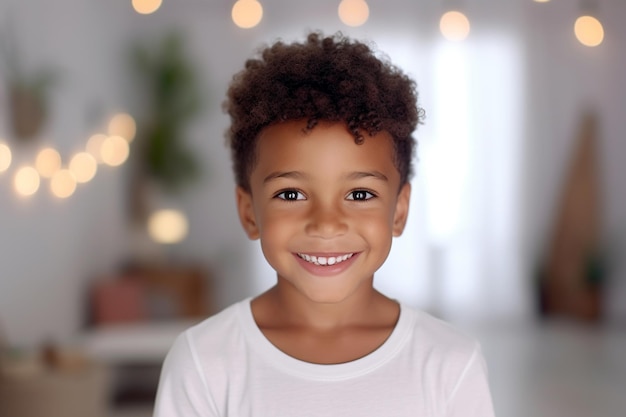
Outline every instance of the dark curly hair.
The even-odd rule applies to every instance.
[[[364,141],[363,131],[372,136],[381,131],[387,131],[394,140],[395,164],[400,174],[402,184],[406,183],[412,175],[412,158],[416,142],[412,134],[423,117],[423,110],[417,106],[417,94],[415,82],[386,60],[376,57],[372,48],[362,42],[349,39],[340,33],[327,37],[318,32],[309,33],[305,42],[286,44],[280,41],[261,50],[258,58],[246,60],[245,69],[235,75],[228,89],[224,109],[231,117],[231,126],[227,133],[237,185],[250,192],[249,177],[255,163],[257,137],[261,130],[270,125],[290,120],[307,120],[306,130],[311,130],[321,121],[344,122],[358,145]]]

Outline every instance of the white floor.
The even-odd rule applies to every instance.
[[[610,326],[596,327],[560,321],[552,321],[544,323],[506,326],[502,325],[476,328],[471,331],[480,339],[489,368],[492,391],[497,417],[626,417],[626,326]],[[148,407],[118,411],[110,417],[148,417],[152,414]]]
[[[485,328],[478,332],[489,367],[492,392],[497,416],[516,417],[626,417],[626,326],[609,326],[597,327],[561,321],[551,321],[542,324]]]

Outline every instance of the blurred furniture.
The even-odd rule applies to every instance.
[[[27,366],[20,365],[14,367],[5,360],[4,366],[0,368],[0,417],[107,417],[109,404],[109,376],[107,368],[90,362],[74,368],[50,367],[39,364],[32,358],[32,364]]]
[[[138,404],[151,404],[155,397],[161,365],[176,336],[189,327],[210,315],[212,311],[208,274],[200,268],[189,266],[149,266],[130,268],[116,276],[96,281],[89,292],[89,325],[81,334],[81,346],[89,357],[107,365],[111,373],[112,402],[115,407]]]
[[[583,116],[569,171],[566,177],[555,224],[555,228],[541,279],[540,298],[541,312],[545,315],[562,315],[590,321],[600,320],[603,312],[602,293],[605,276],[605,262],[601,246],[602,215],[601,196],[597,155],[597,120],[593,112]]]
[[[110,401],[113,408],[124,407],[128,405],[149,404],[153,403],[157,388],[161,365],[169,349],[178,335],[199,320],[179,320],[177,321],[115,324],[90,328],[81,334],[81,345],[86,355],[104,364],[110,373],[109,383]]]
[[[94,283],[90,293],[90,325],[97,327],[111,324],[165,321],[200,318],[205,317],[211,310],[208,275],[201,268],[195,267],[147,266],[149,267],[133,267],[116,276],[100,280]]]

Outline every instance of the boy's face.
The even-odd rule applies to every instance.
[[[340,302],[360,291],[370,292],[374,272],[383,264],[390,250],[392,237],[401,235],[405,224],[409,205],[410,187],[407,183],[400,188],[400,176],[393,162],[393,141],[385,131],[373,137],[366,136],[363,144],[357,145],[343,123],[321,123],[307,133],[303,133],[305,122],[291,121],[267,127],[260,133],[257,145],[257,161],[250,178],[251,194],[239,188],[237,192],[237,204],[242,225],[251,239],[260,238],[263,252],[270,265],[277,271],[278,283],[314,302],[329,303]]]

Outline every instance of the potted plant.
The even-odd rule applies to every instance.
[[[4,36],[4,42],[2,50],[2,56],[6,66],[5,70],[8,95],[9,122],[16,140],[29,140],[37,136],[46,120],[47,112],[47,98],[50,88],[56,79],[56,75],[52,70],[45,68],[32,72],[25,71],[20,62],[17,49],[10,36]]]
[[[185,131],[188,124],[201,111],[202,103],[196,72],[185,54],[183,38],[177,32],[170,32],[153,48],[143,45],[136,45],[132,51],[132,61],[142,88],[145,113],[137,123],[138,129],[133,151],[135,166],[131,189],[132,215],[137,220],[144,221],[150,210],[150,195],[156,187],[158,193],[175,194],[181,191],[198,177],[200,170],[199,163],[192,150],[188,148],[185,142]]]

